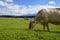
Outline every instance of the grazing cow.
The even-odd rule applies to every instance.
[[[45,30],[46,26],[48,31],[49,31],[48,23],[53,23],[51,24],[59,25],[60,23],[60,10],[59,10],[55,8],[44,8],[46,9],[42,9],[36,14],[38,15],[34,16],[36,17],[31,20],[30,21],[29,25],[29,29],[33,29],[34,24],[35,24],[39,23],[43,25],[43,30]]]

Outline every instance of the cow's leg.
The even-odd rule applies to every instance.
[[[45,29],[45,24],[43,24],[43,32]]]
[[[46,25],[48,31],[50,31],[48,26],[48,22]]]
[[[45,21],[43,24],[43,31],[44,31],[46,26]]]
[[[47,26],[47,30],[50,31],[48,25],[48,23],[44,23],[43,25],[43,29],[44,31]]]

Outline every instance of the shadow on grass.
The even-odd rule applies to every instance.
[[[60,31],[49,31],[52,33],[60,33]]]
[[[43,32],[41,31],[45,32],[56,33],[60,33],[60,31],[51,31],[43,30],[45,31],[41,30],[33,30],[37,32]]]
[[[26,31],[30,29],[24,29],[22,30],[26,30]]]
[[[45,31],[41,30],[35,30],[33,31],[40,32],[49,32],[51,31],[43,30]]]
[[[60,33],[60,31],[51,31],[43,30],[45,31],[41,30],[35,30],[33,28],[32,31],[41,32],[45,32],[56,33]],[[24,29],[22,30],[28,31],[29,29]],[[30,30],[30,31],[31,31],[31,30]]]
[[[42,32],[42,30],[33,30],[37,32]]]

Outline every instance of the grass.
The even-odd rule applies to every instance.
[[[0,20],[0,40],[60,40],[60,25],[57,25],[57,26],[53,24],[49,24],[50,32],[44,31],[42,31],[42,25],[38,24],[35,26],[33,30],[28,30],[28,26],[29,20],[25,20],[22,18],[5,18],[1,17]]]

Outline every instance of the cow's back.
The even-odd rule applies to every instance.
[[[60,11],[59,10],[54,8],[53,10],[53,8],[49,10],[48,8],[48,22],[52,23],[56,23],[54,24],[59,23],[60,23]]]
[[[45,22],[56,23],[54,24],[59,23],[60,23],[60,11],[58,9],[52,8],[46,8],[48,9],[43,9],[39,11],[35,18],[35,19],[37,22],[41,22],[42,20],[42,22],[47,21]]]

